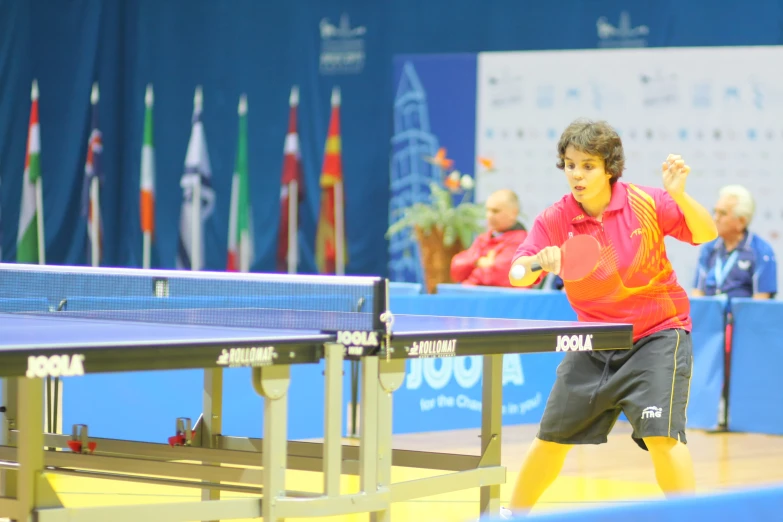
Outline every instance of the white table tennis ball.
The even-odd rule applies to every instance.
[[[525,275],[526,271],[524,266],[520,265],[516,265],[512,267],[511,272],[511,277],[514,279],[518,280],[522,279]]]

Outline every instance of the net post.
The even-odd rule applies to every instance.
[[[373,330],[379,332],[383,340],[380,344],[378,355],[385,353],[387,363],[391,359],[391,355],[393,351],[391,343],[392,331],[392,327],[395,320],[390,308],[389,279],[383,278],[375,284],[373,295]]]
[[[384,278],[374,281],[372,295],[373,301],[371,305],[372,309],[372,330],[379,331],[385,330],[385,325],[381,317],[384,312],[388,311],[389,307],[388,294],[388,279]]]

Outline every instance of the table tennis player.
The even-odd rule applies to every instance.
[[[561,363],[541,421],[539,431],[524,460],[510,500],[510,511],[503,508],[501,516],[526,513],[560,473],[569,449],[576,444],[603,444],[622,410],[633,428],[632,439],[650,453],[658,484],[667,496],[694,491],[695,485],[692,462],[686,443],[685,427],[692,363],[691,318],[688,294],[679,283],[667,256],[663,237],[668,235],[693,245],[709,242],[718,235],[711,213],[686,193],[686,181],[690,168],[679,155],[669,155],[662,167],[662,188],[641,186],[620,181],[625,166],[622,142],[616,131],[605,122],[578,120],[567,127],[559,139],[557,167],[564,171],[571,192],[538,215],[525,241],[518,247],[509,277],[514,286],[529,286],[544,272],[559,274],[564,280],[564,290],[580,321],[611,322],[633,324],[633,346],[631,350],[589,351],[568,351]],[[595,259],[576,248],[560,248],[568,239],[582,234],[596,238]],[[575,270],[587,259],[590,271],[569,280],[569,270]]]

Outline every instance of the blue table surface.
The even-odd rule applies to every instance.
[[[0,351],[57,348],[104,348],[113,346],[177,344],[190,344],[239,341],[278,342],[287,340],[323,342],[329,340],[331,336],[312,331],[274,329],[187,325],[65,317],[7,314],[0,314]]]
[[[273,329],[268,328],[160,323],[87,318],[69,316],[12,314],[0,314],[0,350],[19,350],[65,348],[103,348],[116,346],[215,343],[223,341],[282,342],[288,341],[323,342],[331,340],[335,336],[312,330]],[[392,332],[401,336],[434,335],[461,335],[481,333],[518,333],[522,335],[543,330],[595,331],[612,325],[600,325],[565,321],[400,315],[395,317]]]
[[[392,331],[398,335],[410,336],[439,333],[460,335],[482,333],[533,333],[544,330],[570,330],[577,329],[581,332],[589,332],[626,325],[630,329],[630,325],[583,323],[585,322],[521,319],[513,319],[470,317],[407,315],[396,315],[394,319]]]

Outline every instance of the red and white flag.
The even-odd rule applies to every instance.
[[[296,273],[298,265],[298,235],[299,205],[304,195],[304,188],[302,184],[302,171],[300,157],[300,148],[297,127],[297,114],[299,97],[297,85],[291,88],[289,100],[289,124],[285,140],[280,199],[280,216],[278,238],[277,267],[278,272]]]

